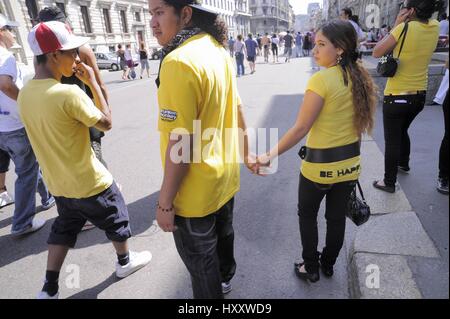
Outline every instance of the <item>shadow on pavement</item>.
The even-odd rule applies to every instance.
[[[15,238],[9,234],[4,236],[0,237],[0,267],[10,264],[28,256],[39,254],[47,251],[47,241],[53,222],[56,218],[51,218],[42,229],[34,233]],[[154,193],[129,204],[127,204],[130,219],[130,223],[133,236],[137,236],[145,232],[152,227],[155,216],[155,208],[159,192]],[[76,244],[74,250],[91,246],[98,244],[108,243],[109,241],[103,231],[98,230],[87,231],[80,233]],[[1,221],[0,226],[5,228],[11,221],[11,217]],[[129,240],[133,241],[133,237]]]

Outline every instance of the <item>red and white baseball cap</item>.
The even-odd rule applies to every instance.
[[[50,21],[37,24],[30,32],[28,36],[28,42],[33,53],[36,56],[60,50],[64,51],[74,49],[86,44],[89,40],[89,38],[76,36],[72,33],[66,24],[56,21]]]

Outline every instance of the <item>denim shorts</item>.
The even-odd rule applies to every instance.
[[[79,199],[60,197],[55,196],[56,203],[58,212],[58,216],[53,224],[47,243],[53,245],[58,245],[67,246],[73,248],[76,242],[78,233],[79,233],[87,220],[106,233],[106,236],[109,240],[117,242],[123,242],[131,237],[131,230],[129,226],[129,218],[126,204],[115,182],[109,188],[97,195],[87,198]]]

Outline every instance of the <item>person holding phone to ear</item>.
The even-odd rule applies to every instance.
[[[394,77],[389,78],[384,93],[383,115],[385,142],[385,174],[383,179],[374,182],[373,186],[378,189],[390,193],[396,193],[397,172],[410,173],[410,154],[411,144],[408,132],[409,127],[417,116],[424,108],[428,83],[428,68],[439,37],[439,22],[431,18],[433,14],[442,8],[443,2],[439,0],[405,0],[402,6],[394,27],[390,34],[377,44],[373,52],[374,57],[379,58],[392,52],[394,57],[398,57],[403,39],[405,39],[399,60],[398,69]]]

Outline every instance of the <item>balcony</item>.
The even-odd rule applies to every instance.
[[[234,12],[234,16],[242,16],[251,17],[252,15],[250,13],[240,9],[236,9]]]

